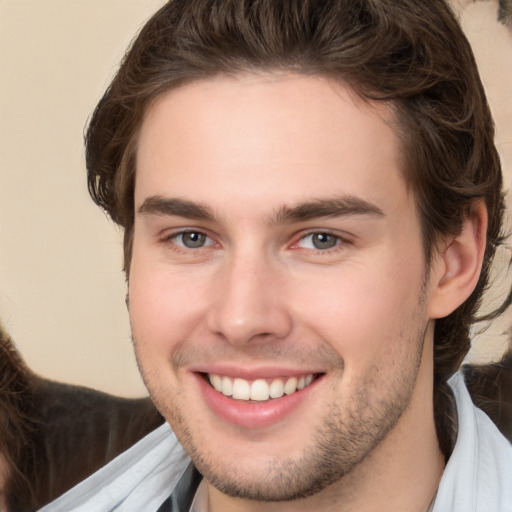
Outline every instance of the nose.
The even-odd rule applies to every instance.
[[[215,297],[210,303],[207,319],[209,329],[232,344],[241,346],[250,342],[275,340],[284,338],[292,328],[292,318],[286,303],[282,276],[279,270],[263,257],[258,258],[252,255],[248,257],[234,257],[224,263],[217,273],[212,293]]]

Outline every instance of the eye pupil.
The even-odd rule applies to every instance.
[[[206,235],[196,232],[187,232],[182,235],[182,240],[185,247],[190,248],[197,248],[202,247],[205,243]]]
[[[316,233],[312,236],[312,240],[313,246],[317,249],[328,249],[334,247],[337,243],[337,238],[334,236],[327,233]]]

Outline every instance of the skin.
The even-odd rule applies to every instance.
[[[434,319],[449,313],[464,298],[478,273],[478,257],[463,248],[482,238],[481,222],[469,223],[458,240],[447,242],[447,250],[434,255],[430,272],[426,272],[416,206],[400,170],[400,144],[392,128],[393,115],[389,106],[364,103],[345,85],[320,78],[283,74],[251,74],[196,82],[163,94],[146,113],[138,144],[135,198],[136,217],[129,286],[131,323],[138,364],[152,397],[207,480],[209,511],[381,510],[384,502],[390,511],[425,511],[433,497],[444,465],[435,434],[432,400],[432,342]],[[268,424],[246,425],[235,424],[220,415],[206,398],[202,375],[207,372],[246,377],[316,373],[314,384],[302,391],[294,406]]]

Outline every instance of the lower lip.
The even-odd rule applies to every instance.
[[[321,379],[319,378],[315,379],[309,386],[289,395],[285,395],[281,398],[273,399],[263,402],[247,402],[233,399],[222,394],[217,391],[207,382],[202,374],[196,374],[204,399],[212,411],[219,417],[226,422],[242,428],[251,429],[257,429],[269,427],[283,420],[303,403]]]

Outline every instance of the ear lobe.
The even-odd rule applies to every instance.
[[[432,263],[430,283],[431,287],[429,306],[430,319],[442,318],[449,315],[468,298],[475,288],[479,278],[486,244],[487,222],[487,210],[482,200],[477,200],[472,206],[469,214],[464,221],[461,234],[446,239],[447,244],[446,248],[435,255]]]

